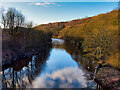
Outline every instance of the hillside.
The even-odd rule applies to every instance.
[[[68,27],[73,27],[74,25],[81,24],[90,20],[92,18],[91,17],[80,19],[69,21],[71,22],[59,22],[44,24],[33,27],[34,29],[43,31],[50,32],[54,35],[52,36],[56,38],[60,35],[60,31],[65,28]]]
[[[57,37],[59,35],[59,31],[63,29],[64,27],[65,29],[65,27],[67,23],[68,22],[58,22],[54,23],[44,24],[34,27],[34,29],[43,31],[47,32],[51,32],[54,37]]]
[[[82,19],[73,20],[68,22],[69,21],[65,22],[59,22],[44,24],[40,25],[33,27],[33,28],[37,30],[41,30],[49,32],[52,32],[53,36],[56,36],[61,35],[60,32],[61,31],[65,32],[64,31],[65,29],[69,29],[73,28],[74,30],[75,26],[77,30],[78,29],[82,27],[82,25],[85,26],[82,24],[87,24],[89,21],[89,25],[90,23],[103,24],[103,25],[106,24],[105,26],[108,26],[110,24],[114,24],[114,25],[118,23],[117,21],[118,11],[119,10],[114,10],[110,12],[105,14],[100,14],[96,16],[84,18]]]
[[[61,37],[65,40],[75,44],[78,48],[82,48],[80,49],[84,51],[83,52],[88,58],[98,60],[103,63],[104,62],[106,62],[110,64],[115,66],[119,66],[118,61],[117,54],[118,56],[118,10],[114,10],[110,12],[105,14],[100,14],[96,16],[80,19],[69,21],[71,22],[59,22],[46,24],[37,26],[38,27],[34,27],[34,29],[48,31],[52,32],[54,38],[55,37]],[[114,61],[113,59],[114,56]]]
[[[66,40],[76,44],[78,47],[82,48],[84,53],[86,53],[86,56],[92,59],[94,59],[105,62],[107,60],[108,63],[113,65],[114,63],[114,66],[119,66],[118,61],[117,55],[118,55],[118,23],[118,10],[115,10],[105,14],[100,14],[97,16],[96,16],[89,18],[85,18],[87,19],[83,22],[82,23],[71,26],[67,26],[63,29],[60,31],[60,35]],[[113,59],[114,56],[114,61]]]

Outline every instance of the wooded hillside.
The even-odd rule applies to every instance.
[[[101,62],[106,62],[115,66],[119,66],[118,61],[118,10],[114,10],[110,12],[105,14],[100,14],[96,16],[84,18],[83,19],[73,20],[69,22],[63,22],[51,23],[44,25],[40,25],[36,27],[34,27],[34,29],[48,31],[52,32],[54,38],[55,37],[61,37],[65,40],[75,44],[77,47],[82,49],[84,54],[89,58],[92,59],[98,60]],[[113,58],[114,56],[114,60]]]

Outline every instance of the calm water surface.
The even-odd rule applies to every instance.
[[[91,60],[86,60],[81,54],[80,50],[69,44],[60,39],[52,39],[52,47],[47,47],[44,51],[44,52],[37,55],[35,55],[29,59],[22,60],[15,62],[7,67],[5,67],[2,73],[3,75],[3,87],[14,87],[21,88],[19,87],[28,88],[96,88],[97,86],[97,84],[92,80],[88,79],[89,73],[88,71],[94,71],[94,67],[96,64],[97,63]]]

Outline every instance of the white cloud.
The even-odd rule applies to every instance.
[[[47,5],[53,5],[54,4],[55,5],[57,3],[50,3],[47,2],[43,3],[35,3],[35,5],[39,6],[43,6],[47,7]]]
[[[83,76],[84,74],[81,69],[74,67],[67,67],[69,68],[65,68],[54,72],[50,74],[48,73],[41,75],[41,76],[36,78],[33,82],[31,87],[34,88],[74,88],[74,87],[78,88],[81,87],[79,88],[83,88],[87,87],[87,82],[85,77]]]
[[[28,5],[32,5],[41,6],[48,7],[48,5],[51,5],[62,6],[52,2],[42,2],[40,3],[33,3]]]
[[[49,2],[118,2],[120,0],[0,0],[2,2],[46,2],[44,1]]]
[[[35,5],[46,6],[46,5],[50,5],[50,3],[46,2],[44,3],[35,3]]]

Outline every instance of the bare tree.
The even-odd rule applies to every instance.
[[[14,29],[15,25],[14,27],[15,23],[15,14],[16,10],[13,8],[9,8],[6,14],[7,20],[7,27],[11,29]]]
[[[23,16],[20,12],[17,11],[16,14],[16,25],[17,27],[21,27],[25,20],[24,14]]]
[[[33,24],[33,22],[31,21],[29,22],[28,22],[25,24],[26,28],[32,28]]]
[[[4,26],[4,30],[6,27],[6,23],[7,25],[6,20],[5,10],[2,6],[1,11],[2,12],[1,19],[1,24]]]
[[[15,32],[14,31],[14,28],[17,27],[21,27],[25,20],[25,18],[23,14],[15,9],[16,8],[9,8],[6,14],[2,14],[2,24],[4,25],[4,29],[5,27],[9,28],[11,33]]]
[[[7,22],[6,21],[6,17],[3,13],[2,16],[2,22],[1,22],[3,25],[5,30]]]

